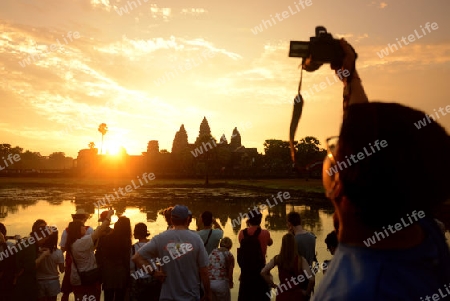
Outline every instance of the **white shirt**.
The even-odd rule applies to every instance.
[[[67,240],[67,234],[68,236],[66,229],[64,229],[64,231],[62,233],[61,240],[59,244],[59,245],[61,248],[65,247]],[[87,225],[86,234],[84,235],[89,235],[93,234],[94,231],[92,227],[88,226]]]
[[[91,235],[87,235],[75,241],[72,246],[71,252],[73,257],[72,268],[71,272],[70,279],[72,285],[81,285],[81,283],[78,272],[77,272],[74,261],[75,261],[80,271],[88,271],[97,267],[96,261],[94,253],[94,244]]]

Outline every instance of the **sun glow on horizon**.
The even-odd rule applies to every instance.
[[[111,136],[108,140],[104,142],[103,150],[104,154],[109,155],[115,156],[119,155],[123,151],[127,152],[124,146],[126,144],[118,137]]]

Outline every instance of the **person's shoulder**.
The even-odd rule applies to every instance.
[[[222,236],[224,234],[223,230],[219,229],[213,229],[213,234],[217,235],[218,236]]]
[[[336,252],[330,265],[327,266],[326,275],[322,280],[320,285],[314,295],[314,300],[338,301],[375,300],[372,297],[377,295],[377,279],[380,272],[377,268],[378,262],[370,260],[363,255],[367,252],[358,252],[359,248],[353,248],[346,250],[339,250],[342,252]]]
[[[270,236],[270,231],[265,229],[261,229],[261,234],[259,234],[263,237],[269,238]]]
[[[298,240],[315,240],[316,238],[316,237],[312,232],[306,231],[303,233],[299,233],[295,234],[295,239]]]
[[[315,234],[309,231],[308,230],[306,234],[315,239],[317,238]]]
[[[93,244],[93,240],[92,239],[91,234],[87,234],[82,237],[74,242],[73,245],[88,245]]]
[[[198,235],[202,236],[207,230],[203,229],[197,231],[193,231]]]
[[[64,257],[62,252],[61,249],[57,249],[53,251],[52,255],[55,260],[62,260],[62,262],[64,261]]]
[[[268,234],[270,234],[270,231],[266,229],[262,229],[261,227],[261,233]]]
[[[192,240],[196,242],[201,242],[202,245],[203,243],[203,241],[201,237],[197,231],[185,230],[180,230],[184,232],[182,234],[186,239],[191,240]],[[175,231],[180,231],[178,230],[177,230]]]

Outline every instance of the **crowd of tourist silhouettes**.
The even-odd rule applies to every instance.
[[[105,301],[134,300],[231,300],[230,289],[234,287],[233,274],[236,263],[235,257],[230,251],[233,245],[230,237],[225,237],[221,226],[210,211],[205,211],[197,217],[197,231],[189,229],[192,219],[192,213],[186,206],[178,205],[160,211],[167,221],[167,230],[149,239],[150,234],[145,223],[137,223],[134,227],[133,235],[137,242],[133,244],[130,218],[119,216],[112,229],[110,225],[114,210],[102,211],[99,220],[102,224],[95,229],[85,225],[90,215],[81,209],[71,216],[73,221],[63,230],[58,248],[58,229],[47,225],[45,220],[39,219],[33,224],[30,236],[36,241],[18,249],[22,237],[15,245],[8,238],[5,226],[0,223],[0,233],[1,251],[11,255],[0,260],[1,301],[22,300],[55,301],[60,293],[63,301],[69,300],[69,295],[73,292],[75,300],[100,300],[102,290]],[[266,249],[273,244],[269,231],[261,228],[262,212],[251,210],[248,214],[247,227],[239,232],[238,262],[242,271],[239,280],[239,300],[269,300],[272,296],[270,290],[273,286],[278,300],[307,300],[314,288],[314,275],[310,267],[316,259],[315,254],[316,237],[311,233],[302,229],[300,215],[296,212],[289,213],[287,219],[287,233],[283,238],[280,253],[266,265]],[[303,275],[303,280],[298,283],[275,285],[269,270],[278,265],[280,281],[288,277]],[[60,272],[65,274],[60,286]],[[252,237],[257,246],[251,244]]]

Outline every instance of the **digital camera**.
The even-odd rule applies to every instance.
[[[310,41],[290,41],[289,57],[302,57],[303,67],[306,71],[312,72],[318,69],[325,63],[330,63],[332,70],[340,69],[342,67],[344,56],[345,55],[340,43],[339,39],[334,39],[331,34],[327,32],[326,28],[322,26],[317,26],[315,29],[315,37],[310,37]]]

